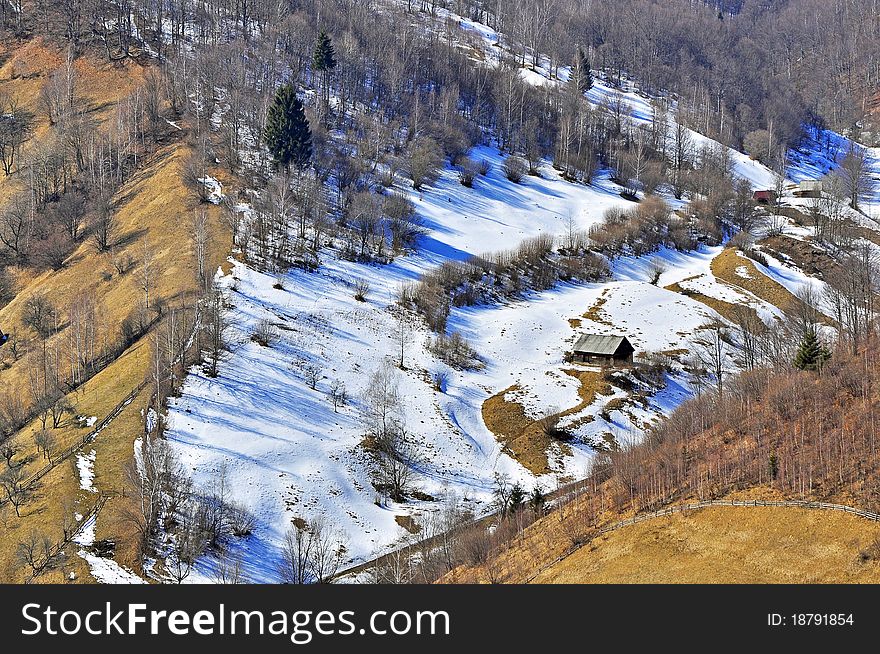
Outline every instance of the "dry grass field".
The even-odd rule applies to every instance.
[[[582,523],[575,507],[566,507],[550,513],[526,528],[509,546],[495,553],[486,563],[476,566],[461,566],[439,580],[443,583],[875,583],[880,582],[880,524],[843,512],[782,507],[716,507],[651,519],[594,537],[599,526],[609,526],[630,516],[606,513],[593,526]],[[748,500],[780,500],[780,494],[765,488],[734,493],[727,499]]]
[[[687,514],[676,514],[628,526],[600,537],[538,574],[533,583],[877,583],[880,579],[880,525],[850,514],[782,507],[714,507]]]
[[[114,252],[99,253],[91,239],[85,239],[58,270],[33,275],[30,269],[18,270],[17,297],[0,311],[0,328],[25,340],[35,338],[22,323],[23,304],[37,293],[47,296],[63,316],[69,303],[82,294],[93,296],[99,308],[101,338],[110,342],[119,338],[121,322],[143,302],[141,267],[147,250],[153,272],[152,300],[172,305],[194,296],[196,289],[195,261],[191,251],[191,224],[196,211],[207,211],[209,226],[209,264],[213,270],[223,263],[232,243],[220,223],[218,207],[202,204],[181,182],[181,163],[187,151],[183,132],[170,129],[155,150],[113,198],[115,217]],[[0,507],[0,581],[23,581],[22,573],[15,562],[15,547],[34,530],[59,540],[64,516],[82,512],[95,502],[94,494],[81,490],[73,457],[52,469],[38,484],[36,496],[23,507],[20,519],[9,505]],[[77,415],[102,419],[147,377],[151,358],[149,334],[130,346],[123,354],[69,396]],[[143,414],[150,392],[145,389],[84,451],[96,450],[95,486],[98,490],[119,492],[124,489],[124,468],[133,458],[133,441],[143,433]],[[133,60],[113,65],[83,57],[76,62],[82,83],[78,90],[102,130],[116,103],[132,92],[143,78],[143,67]],[[61,56],[34,40],[11,53],[0,70],[0,91],[10,93],[39,116],[38,93],[46,75],[61,63]],[[112,538],[117,544],[117,560],[137,570],[132,527],[124,518],[128,499],[113,497],[98,518],[97,538]],[[0,371],[0,385],[27,393],[28,365],[33,353],[15,359],[6,346]],[[13,438],[21,456],[32,458],[27,468],[29,474],[42,465],[32,438],[40,423],[34,420]],[[78,580],[88,580],[88,571],[69,547],[65,566],[39,578],[42,583],[67,580],[72,570]],[[52,430],[59,450],[87,434],[89,429],[69,414],[59,428]],[[39,118],[28,147],[35,147],[52,132],[46,119]],[[115,269],[111,256],[131,256],[132,268],[123,274]],[[15,183],[14,177],[0,180],[0,204]],[[64,329],[50,339],[65,339]]]
[[[518,386],[514,385],[487,399],[482,406],[482,416],[486,425],[496,436],[510,454],[526,468],[536,474],[544,474],[550,471],[550,458],[554,452],[565,454],[568,446],[563,442],[556,439],[546,433],[544,422],[528,416],[521,404],[507,397],[517,392]],[[611,386],[604,379],[601,372],[584,369],[565,369],[565,373],[577,379],[580,383],[578,390],[580,400],[578,404],[560,412],[553,417],[560,418],[576,414],[592,404],[598,394],[607,394],[611,392]],[[575,428],[581,422],[577,420],[570,427]],[[590,420],[591,416],[585,416],[583,420]]]
[[[544,474],[550,471],[549,451],[554,442],[543,430],[540,422],[526,415],[524,408],[517,402],[507,399],[507,394],[517,392],[518,387],[514,385],[487,399],[482,406],[482,415],[487,428],[494,433],[507,452],[534,474]]]

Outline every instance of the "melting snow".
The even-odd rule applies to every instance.
[[[79,453],[76,457],[76,465],[79,473],[80,483],[80,489],[95,493],[94,484],[94,466],[96,455],[96,451],[92,450],[87,454]]]
[[[92,515],[88,520],[73,541],[82,547],[77,552],[88,564],[92,575],[98,583],[107,584],[142,584],[147,583],[142,578],[119,564],[113,558],[104,558],[88,552],[86,548],[95,544],[96,515]]]

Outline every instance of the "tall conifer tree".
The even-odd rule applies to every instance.
[[[593,85],[593,78],[588,59],[583,49],[579,47],[572,62],[570,77],[570,82],[574,84],[579,93],[586,93]]]
[[[325,103],[329,103],[329,93],[330,89],[329,80],[329,76],[335,68],[337,64],[334,47],[330,38],[322,29],[317,39],[313,55],[313,67],[314,71],[321,73],[322,81],[322,92]]]
[[[268,147],[277,165],[286,169],[292,164],[301,169],[307,166],[312,154],[311,130],[302,105],[293,86],[288,84],[281,87],[277,90],[274,100],[268,112],[264,136]]]

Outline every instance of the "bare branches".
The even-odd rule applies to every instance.
[[[279,567],[279,572],[284,582],[294,584],[319,583],[329,583],[338,570],[347,550],[346,540],[342,532],[320,515],[309,522],[296,518],[287,533],[282,550],[282,562]]]

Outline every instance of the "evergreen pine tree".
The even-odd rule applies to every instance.
[[[546,502],[546,499],[540,487],[536,486],[533,491],[529,499],[529,503],[533,512],[535,519],[543,515]]]
[[[314,70],[322,73],[333,70],[336,66],[335,51],[329,36],[322,30],[319,34],[316,43],[313,56],[313,66]]]
[[[312,155],[311,130],[302,105],[293,86],[287,84],[277,90],[274,100],[268,112],[264,136],[269,150],[278,166],[289,168],[291,163],[301,169],[306,167]]]
[[[578,48],[572,63],[570,80],[575,86],[580,94],[586,93],[593,85],[593,78],[588,59],[582,48]]]
[[[526,495],[525,491],[519,483],[516,483],[512,488],[510,493],[508,513],[510,515],[515,514],[522,506],[526,499]]]
[[[321,74],[322,95],[325,103],[329,103],[329,93],[330,89],[329,80],[330,73],[335,69],[337,63],[335,56],[335,51],[330,38],[322,29],[317,38],[313,55],[313,70]]]
[[[793,364],[798,369],[815,371],[821,369],[822,365],[830,358],[830,352],[821,343],[818,338],[815,328],[810,327],[806,330],[801,342]]]

